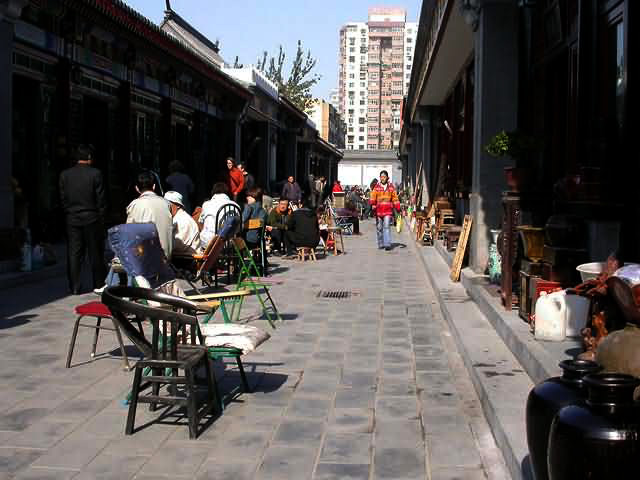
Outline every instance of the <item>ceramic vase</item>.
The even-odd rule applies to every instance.
[[[530,457],[536,480],[545,480],[549,478],[547,470],[547,450],[549,434],[552,422],[559,410],[565,406],[586,401],[587,391],[582,380],[585,375],[598,372],[601,368],[596,362],[582,360],[564,360],[559,364],[563,372],[561,376],[547,379],[533,388],[529,394],[526,407],[526,431]]]
[[[583,381],[588,390],[587,400],[583,403],[566,406],[559,411],[552,423],[548,446],[548,470],[550,480],[574,480],[578,479],[601,480],[616,480],[637,479],[639,475],[640,443],[640,410],[633,398],[635,388],[640,385],[640,379],[625,374],[609,373],[599,373],[585,376]]]

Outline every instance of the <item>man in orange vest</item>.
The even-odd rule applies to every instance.
[[[377,244],[379,249],[383,248],[387,251],[391,250],[391,237],[390,228],[393,218],[394,210],[400,211],[400,204],[399,199],[394,187],[388,180],[388,173],[385,169],[380,172],[380,180],[372,189],[369,202],[376,213]]]

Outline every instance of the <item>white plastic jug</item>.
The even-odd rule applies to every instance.
[[[566,291],[559,291],[548,294],[544,294],[539,297],[536,303],[535,314],[535,338],[540,340],[561,341],[568,336],[580,336],[580,330],[585,326],[587,320],[590,304],[590,300],[580,296],[571,294],[567,296]]]
[[[566,321],[565,302],[561,300],[562,296],[551,294],[544,294],[543,292],[536,302],[535,311],[535,338],[539,340],[558,341],[564,340],[566,329]]]

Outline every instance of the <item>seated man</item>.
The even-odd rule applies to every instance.
[[[228,197],[229,189],[226,183],[222,182],[216,182],[213,187],[211,200],[206,201],[202,206],[202,210],[198,222],[204,224],[200,233],[201,245],[205,249],[213,237],[218,233],[217,216],[220,209],[227,205],[234,205],[240,211],[239,205]]]
[[[288,241],[287,250],[287,254],[288,258],[296,258],[296,253],[295,248],[304,247],[313,248],[317,247],[320,241],[319,223],[317,213],[311,207],[309,199],[304,202],[303,207],[292,213],[287,222],[287,226],[286,237]]]
[[[160,243],[167,259],[171,258],[173,246],[173,220],[170,211],[168,202],[163,198],[155,193],[155,179],[152,173],[148,171],[143,171],[138,175],[136,185],[136,190],[140,195],[137,199],[133,200],[127,207],[127,218],[126,223],[151,223],[155,224],[158,234]]]
[[[197,224],[189,214],[184,210],[183,197],[179,192],[173,191],[167,191],[164,197],[169,202],[173,223],[174,244],[173,253],[175,255],[189,256],[200,251],[200,232]]]
[[[252,219],[260,219],[264,222],[266,222],[267,215],[262,206],[262,189],[256,186],[255,188],[249,189],[246,194],[247,204],[243,210],[242,219],[243,224]],[[247,231],[245,240],[250,248],[255,248],[259,242],[259,232],[257,228]]]
[[[286,199],[281,199],[276,207],[272,209],[268,216],[266,231],[270,234],[273,247],[282,254],[287,247],[286,243],[287,241],[285,234],[287,227],[287,221],[289,216],[288,211],[289,201]]]

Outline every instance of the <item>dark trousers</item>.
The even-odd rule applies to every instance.
[[[285,235],[287,247],[287,254],[294,254],[296,248],[300,247],[315,248],[319,243],[319,237],[316,239],[310,238],[306,235],[299,232],[290,231],[288,230]]]
[[[82,226],[71,225],[67,225],[67,241],[68,275],[69,287],[72,292],[81,292],[81,279],[80,279],[82,264],[85,259],[85,253],[88,254],[88,259],[92,272],[93,284],[93,288],[100,288],[104,283],[105,276],[104,253],[104,233],[102,222],[98,221],[91,224]]]
[[[274,228],[270,233],[273,247],[278,250],[282,251],[285,250],[289,250],[288,241],[284,230]]]

